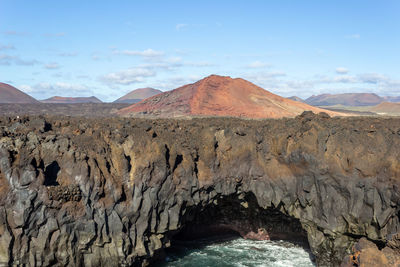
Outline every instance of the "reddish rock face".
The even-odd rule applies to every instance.
[[[393,242],[392,240],[389,240],[388,245],[384,249],[380,249],[372,242],[363,237],[352,248],[352,254],[345,257],[340,267],[347,267],[358,266],[362,267],[375,266],[400,266],[400,256],[398,248],[394,248],[391,246]]]
[[[0,83],[0,103],[38,103],[38,101],[33,98],[25,93],[10,85],[4,83]]]
[[[300,114],[304,111],[309,110],[318,113],[323,111],[331,115],[338,115],[339,113],[328,111],[275,95],[252,83],[240,78],[233,79],[229,77],[224,77],[215,75],[211,75],[193,84],[186,85],[177,89],[154,96],[143,101],[121,110],[119,114],[124,116],[147,115],[159,117],[189,116],[193,115],[208,116],[228,116],[254,118],[272,118],[293,117]]]

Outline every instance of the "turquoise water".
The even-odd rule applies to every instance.
[[[175,245],[173,252],[169,252],[166,261],[162,266],[167,267],[220,267],[236,266],[239,267],[251,267],[255,266],[260,267],[288,267],[292,266],[301,267],[310,267],[316,265],[311,261],[309,252],[301,247],[285,241],[257,241],[238,238],[239,239],[229,240],[217,243],[206,243],[202,244],[198,241],[194,242],[181,243],[180,245]]]

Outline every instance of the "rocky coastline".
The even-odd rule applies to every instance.
[[[109,118],[79,118],[43,116],[0,117],[0,266],[147,266],[163,256],[164,249],[170,246],[174,238],[185,239],[208,233],[234,232],[246,238],[257,239],[283,239],[304,242],[309,246],[318,266],[373,266],[371,264],[399,264],[400,154],[400,119],[369,117],[331,118],[327,115],[307,112],[292,119],[251,120],[232,118],[145,119]]]

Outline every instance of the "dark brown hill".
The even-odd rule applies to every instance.
[[[400,115],[400,103],[383,102],[371,108],[370,111],[374,112],[380,115]]]
[[[37,100],[27,94],[8,84],[4,83],[0,83],[0,103],[39,103]]]

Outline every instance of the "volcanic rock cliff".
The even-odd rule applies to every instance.
[[[396,261],[399,228],[400,180],[400,119],[364,118],[330,118],[325,114],[305,113],[293,119],[265,120],[260,121],[221,118],[180,120],[110,119],[89,119],[46,117],[0,118],[0,265],[37,266],[145,266],[160,257],[173,238],[188,238],[195,233],[194,229],[226,229],[237,232],[246,238],[306,240],[319,266],[338,266],[342,261],[349,266],[361,261],[372,251],[380,254],[382,261],[391,264]]]

